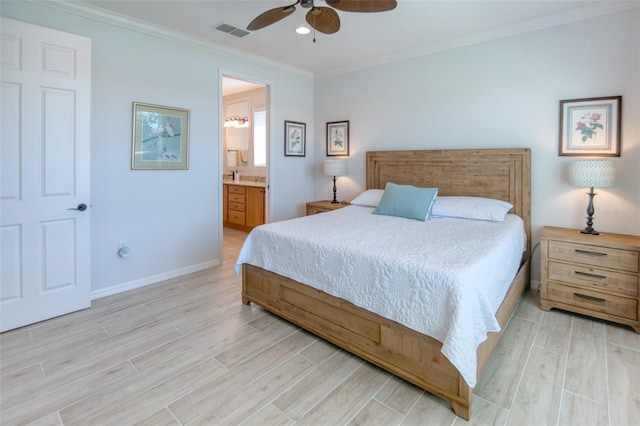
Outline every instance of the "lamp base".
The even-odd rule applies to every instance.
[[[586,213],[587,213],[587,217],[586,226],[584,229],[580,230],[580,233],[584,234],[593,235],[599,235],[599,233],[592,227],[593,223],[593,216],[595,212],[593,201],[594,196],[596,195],[593,190],[593,186],[587,194],[589,196],[589,200]]]
[[[333,204],[339,203],[336,196],[337,189],[336,186],[336,176],[333,176],[333,200],[330,202]]]
[[[600,233],[594,229],[592,228],[585,228],[579,231],[579,232],[583,234],[594,235],[600,235]]]

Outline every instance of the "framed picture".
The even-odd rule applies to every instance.
[[[133,102],[133,111],[132,161],[131,169],[188,169],[189,137],[189,110],[149,104]]]
[[[621,116],[621,96],[565,100],[560,100],[560,123],[559,156],[584,156],[611,157],[620,156]]]
[[[285,121],[285,127],[284,132],[285,136],[284,147],[284,152],[285,156],[292,156],[305,157],[306,145],[306,124],[292,121]]]
[[[338,121],[336,122],[328,122],[326,134],[327,142],[326,148],[327,152],[327,156],[349,156],[349,121]]]

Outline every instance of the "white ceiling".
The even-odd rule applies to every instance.
[[[303,36],[295,33],[295,28],[303,24],[306,10],[298,6],[293,14],[274,24],[240,39],[212,28],[221,22],[245,29],[254,17],[269,9],[294,3],[296,0],[166,0],[80,0],[80,2],[121,14],[120,18],[135,23],[139,20],[183,33],[196,39],[224,49],[237,49],[253,59],[265,58],[271,63],[276,63],[316,77],[328,76],[387,62],[417,56],[500,37],[552,26],[639,6],[639,0],[621,2],[610,0],[604,1],[508,0],[496,1],[474,0],[463,1],[453,0],[398,0],[398,7],[392,11],[377,13],[352,13],[338,11],[341,22],[341,30],[332,36],[316,32],[316,43],[312,42],[314,33]],[[324,1],[316,1],[316,5],[325,6]]]

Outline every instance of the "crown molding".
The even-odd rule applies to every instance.
[[[519,22],[476,33],[471,35],[434,44],[381,57],[370,61],[315,73],[315,80],[328,78],[402,61],[430,55],[436,53],[512,36],[559,26],[571,23],[640,8],[640,2],[636,1],[612,2],[601,2],[565,12]]]
[[[231,58],[251,63],[260,66],[310,79],[314,79],[314,72],[294,67],[257,55],[252,54],[228,47],[174,30],[114,12],[109,11],[81,2],[65,0],[22,0],[27,2],[58,10],[93,20],[174,42]]]

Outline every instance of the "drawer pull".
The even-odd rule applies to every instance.
[[[605,279],[608,277],[604,276],[595,274],[587,273],[579,271],[574,271],[575,274],[578,275],[590,278],[599,279]]]
[[[599,298],[597,297],[574,293],[574,296],[592,301],[599,302],[606,302],[606,299]]]
[[[586,250],[576,249],[575,248],[575,252],[581,254],[592,256],[596,256],[600,257],[603,256],[607,256],[607,253],[595,252]]]

